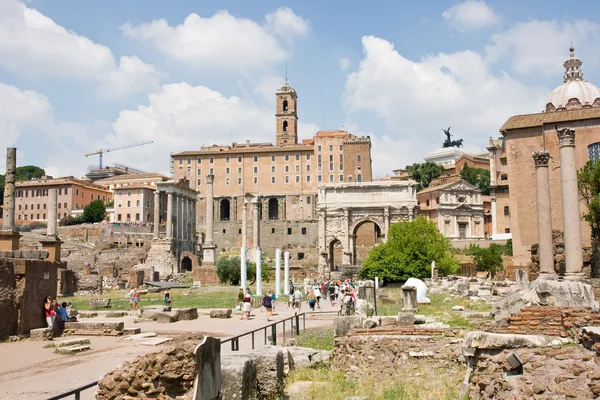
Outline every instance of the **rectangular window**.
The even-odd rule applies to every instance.
[[[241,163],[242,161],[242,156],[238,156],[237,159],[238,163]]]
[[[228,155],[225,160],[227,162],[225,163],[230,163],[230,158]]]
[[[183,165],[183,159],[179,158],[181,159],[178,159],[178,161],[179,165]]]
[[[301,230],[302,235],[306,235],[307,233],[307,229],[306,227],[302,227]]]
[[[66,187],[64,190],[64,194],[67,195],[68,194],[68,190]]]
[[[139,207],[140,205],[140,200],[136,200],[136,206]]]
[[[272,176],[271,180],[272,184],[275,184],[276,182],[276,177]]]
[[[339,181],[342,182],[344,181],[344,175],[339,175]]]
[[[295,180],[297,184],[298,183],[300,182],[300,177],[301,176],[297,175]]]
[[[311,178],[309,174],[307,177],[306,175],[306,181],[308,184],[311,180]]]
[[[334,165],[335,164],[331,163],[329,165],[329,170],[332,171],[334,170]]]
[[[276,167],[274,166],[273,165],[271,169],[272,173],[275,173],[276,171]]]
[[[37,214],[36,216],[36,220],[37,218],[39,221],[40,217],[40,214]]]
[[[321,172],[322,170],[322,165],[320,164],[318,164],[318,172]]]
[[[334,161],[334,158],[332,154],[329,156],[329,161],[332,162]]]
[[[318,182],[322,182],[322,176],[320,175],[318,175]]]
[[[190,165],[191,165],[192,161],[192,159],[191,158],[187,158],[187,164]]]
[[[242,183],[242,178],[240,177],[238,177],[238,184],[241,185]]]
[[[289,176],[286,176],[285,179],[285,183],[288,184],[289,184]]]
[[[256,174],[258,173],[258,168],[259,167],[255,166],[253,168],[253,173]]]
[[[209,159],[209,163],[212,164],[214,163],[214,157],[210,157]]]
[[[148,200],[147,203],[147,207],[148,207],[152,206],[150,204],[150,200]]]
[[[275,232],[275,228],[271,228],[271,233],[274,234]]]
[[[59,188],[58,191],[58,195],[62,195],[62,188]]]
[[[299,161],[300,159],[300,154],[296,154],[296,161]]]
[[[289,161],[289,154],[285,154],[284,156],[284,160],[287,161]]]
[[[276,161],[276,156],[274,155],[271,156],[271,161],[274,162]]]
[[[197,179],[197,186],[200,186],[201,184],[201,179]]]
[[[287,228],[287,233],[288,235],[292,235],[292,228]]]
[[[226,178],[225,182],[228,187],[230,184],[230,178]]]
[[[358,182],[362,182],[362,175],[357,175],[357,180]]]
[[[311,196],[307,196],[306,201],[307,204],[311,204]]]
[[[334,175],[330,174],[329,177],[329,182],[334,182]]]
[[[117,214],[117,221],[121,221],[122,219],[122,214]]]
[[[286,165],[285,168],[285,172],[288,173],[289,173],[289,165]]]
[[[322,161],[321,155],[318,155],[318,161],[317,159],[318,163],[319,165]]]
[[[253,183],[256,184],[258,184],[258,177],[255,176],[253,179]]]
[[[202,171],[199,167],[199,169],[197,169],[197,175],[200,176],[202,175]]]
[[[127,202],[127,207],[131,207],[131,202],[129,199]]]
[[[340,154],[339,160],[341,164],[343,161],[343,154]]]
[[[40,207],[40,204],[37,204],[37,208],[39,211]]]
[[[504,206],[504,216],[510,216],[510,213],[509,206]]]
[[[361,162],[361,155],[357,155],[357,162]]]
[[[329,151],[332,152],[333,150],[333,145],[330,145],[329,147]]]
[[[343,164],[339,164],[339,170],[343,170]]]
[[[46,219],[46,214],[43,214],[43,219]]]
[[[505,233],[510,233],[510,228],[505,228]]]
[[[340,144],[339,146],[339,150],[342,151],[343,151],[343,145]]]
[[[131,214],[127,213],[129,214],[126,214],[126,221],[130,221],[131,219]]]
[[[255,155],[253,156],[253,160],[255,163],[258,162],[258,157],[259,156]]]
[[[311,167],[310,164],[307,164],[306,167],[306,172],[310,172],[311,171]]]
[[[230,173],[230,168],[227,167],[225,173],[226,171],[226,175],[229,175]]]
[[[311,155],[310,154],[306,154],[306,160],[309,161],[310,161]]]
[[[197,157],[197,164],[201,164],[202,162],[202,158],[201,157]]]
[[[212,175],[214,175],[214,168],[210,168],[209,170],[209,174]]]
[[[296,165],[296,169],[295,167],[297,173],[300,172],[300,165]]]
[[[240,176],[242,173],[242,168],[240,167],[238,167],[238,171],[237,171]]]
[[[139,221],[140,219],[140,214],[138,213],[136,213],[136,219],[134,220]]]
[[[79,189],[76,189],[76,196],[80,195],[79,194]]]
[[[317,149],[319,153],[320,151],[321,153],[321,145],[318,145]]]

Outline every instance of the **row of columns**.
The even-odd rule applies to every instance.
[[[577,179],[575,143],[575,130],[570,128],[557,129],[559,144],[561,191],[563,226],[563,232],[565,247],[565,261],[566,267],[565,278],[571,280],[580,280],[584,278],[583,267],[583,253],[581,235],[581,223]],[[548,169],[550,156],[549,151],[543,150],[532,153],[536,170],[536,190],[537,210],[540,274],[539,279],[556,279],[556,273],[554,267],[551,214],[551,207]]]
[[[166,191],[167,195],[167,210],[166,233],[166,238],[187,241],[194,241],[196,234],[195,212],[196,208],[196,200],[184,195],[179,194],[173,191]],[[154,226],[153,235],[154,239],[159,239],[160,215],[160,193],[157,189],[154,196]]]
[[[283,282],[283,292],[285,295],[289,295],[290,267],[290,253],[287,251],[283,253],[284,271],[284,278],[282,282],[281,271],[282,251],[278,247],[275,252],[275,294],[277,298],[282,295],[282,284]],[[256,285],[255,295],[262,295],[262,251],[257,248],[256,257],[256,277],[255,281]],[[240,285],[245,291],[248,287],[247,266],[247,251],[246,247],[241,247],[240,251],[241,265],[241,280]]]

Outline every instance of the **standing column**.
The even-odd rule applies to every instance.
[[[241,286],[244,290],[245,291],[247,287],[247,251],[246,247],[241,247],[240,251],[241,259]]]
[[[153,221],[154,223],[153,230],[153,238],[155,239],[159,239],[160,217],[160,193],[157,189],[154,194],[154,217]]]
[[[187,241],[188,231],[188,205],[187,198],[183,196],[181,196],[181,200],[182,210],[181,212],[182,218],[181,224],[182,228],[182,232],[181,239],[185,242]]]
[[[183,238],[183,199],[181,195],[177,194],[177,239],[180,240]]]
[[[214,180],[214,175],[208,175],[207,178],[206,214],[205,218],[206,224],[206,238],[205,242],[211,245],[214,241],[213,236],[213,225],[214,203],[213,205],[214,197],[214,190],[213,186]]]
[[[242,203],[242,244],[241,242],[242,247],[246,247],[247,245],[247,203],[245,199],[244,199]]]
[[[384,207],[384,233],[383,231],[384,237],[384,241],[387,241],[389,229],[390,215],[390,208],[388,207]]]
[[[353,249],[351,248],[349,226],[350,222],[349,215],[349,210],[346,206],[343,211],[344,213],[343,223],[344,225],[344,241],[342,251],[343,252],[342,257],[342,266],[348,266],[352,264],[352,255]]]
[[[290,267],[289,262],[290,254],[287,250],[285,253],[284,251],[284,283],[283,281],[284,287],[284,294],[288,295],[290,286],[289,283],[289,271]]]
[[[497,221],[496,206],[497,208],[496,201],[496,196],[495,192],[491,192],[491,207],[492,227],[492,235],[496,235],[497,233]],[[496,189],[491,189],[494,190]]]
[[[533,156],[536,172],[536,189],[537,211],[538,233],[538,250],[540,273],[538,279],[555,279],[553,248],[551,217],[551,206],[548,169],[550,154],[547,150],[533,152]]]
[[[582,272],[583,264],[583,258],[581,234],[581,225],[577,177],[575,143],[575,129],[563,128],[557,131],[560,149],[560,167],[563,222],[566,264],[566,269],[565,278],[574,280],[578,280],[584,277]]]
[[[2,229],[3,231],[14,232],[15,230],[14,222],[15,206],[15,184],[16,162],[16,148],[7,147],[6,166],[6,171],[4,193],[4,216]]]
[[[256,295],[262,295],[262,252],[260,248],[256,250]]]
[[[276,283],[275,292],[277,299],[281,294],[281,249],[277,247],[275,256],[276,260],[276,266],[275,277]]]
[[[47,238],[57,239],[57,216],[58,194],[58,189],[50,189],[48,193],[49,193],[48,217],[47,230]]]
[[[174,208],[173,199],[173,192],[168,190],[167,195],[167,217],[166,226],[167,230],[166,234],[168,240],[173,238],[173,206]]]
[[[253,204],[253,247],[256,249],[260,248],[260,235],[259,228],[260,230],[259,211],[259,203],[258,198]]]
[[[197,200],[195,197],[192,201],[192,242],[194,245],[194,249],[195,251],[195,246],[197,243]]]

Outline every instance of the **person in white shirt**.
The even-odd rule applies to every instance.
[[[300,311],[303,294],[299,288],[296,288],[294,292],[294,302],[295,314],[298,314],[299,310]]]
[[[316,299],[316,303],[318,308],[320,309],[320,305],[321,293],[320,289],[318,285],[316,285],[313,289]]]

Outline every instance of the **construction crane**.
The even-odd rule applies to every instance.
[[[99,155],[99,169],[103,169],[103,154],[108,152],[120,150],[128,148],[140,146],[153,143],[153,141],[143,141],[145,142],[141,142],[122,146],[105,149],[101,149],[97,151],[86,154],[85,153],[85,157],[87,157],[95,155]]]

